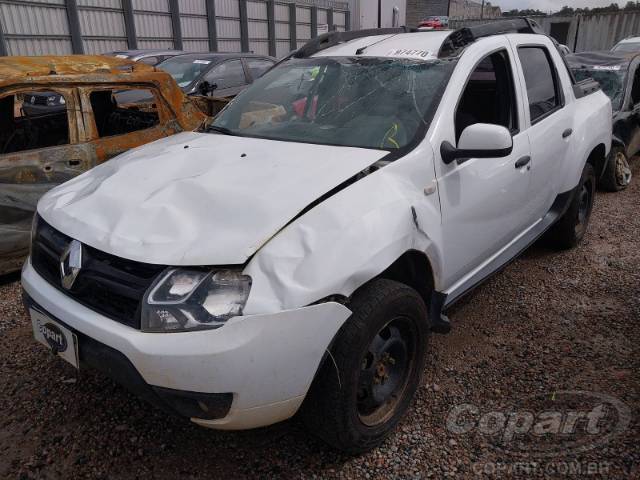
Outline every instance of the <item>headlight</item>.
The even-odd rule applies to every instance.
[[[241,315],[248,298],[251,286],[251,277],[232,270],[209,271],[203,270],[171,268],[164,272],[145,294],[141,312],[141,327],[144,332],[170,332],[217,328],[221,326],[231,317]]]
[[[60,96],[59,99],[59,104],[63,105],[67,103],[66,102],[63,96]]]

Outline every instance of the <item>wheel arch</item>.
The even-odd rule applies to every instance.
[[[412,288],[417,291],[428,307],[430,305],[432,293],[434,289],[435,282],[433,268],[426,253],[416,250],[408,250],[375,278],[383,278],[396,281]]]
[[[605,171],[607,159],[606,147],[604,143],[600,143],[593,148],[587,157],[586,162],[592,165],[596,173],[596,178],[600,179]],[[615,147],[615,142],[611,145]]]

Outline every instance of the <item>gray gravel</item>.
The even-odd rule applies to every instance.
[[[246,477],[371,478],[471,478],[482,472],[494,478],[566,477],[585,478],[585,471],[573,474],[563,467],[596,465],[600,470],[590,478],[640,478],[640,422],[640,362],[638,352],[640,341],[640,165],[636,161],[634,183],[627,191],[617,194],[599,193],[587,240],[575,251],[555,252],[538,243],[449,312],[455,328],[449,336],[433,336],[427,371],[413,407],[394,435],[383,446],[357,458],[336,453],[308,434],[295,419],[266,429],[236,433],[205,430],[152,409],[109,380],[86,370],[77,375],[73,369],[51,356],[32,340],[28,318],[22,312],[17,281],[5,280],[0,289],[0,478],[242,478]],[[576,389],[614,396],[630,408],[631,422],[625,430],[597,448],[578,453],[567,453],[573,438],[548,438],[557,453],[551,458],[500,451],[493,440],[476,432],[457,435],[446,428],[446,418],[453,406],[469,403],[482,408],[535,408],[534,396]],[[521,464],[542,466],[542,471],[517,471]],[[497,474],[495,468],[509,469]]]

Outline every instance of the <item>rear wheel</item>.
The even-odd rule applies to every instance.
[[[616,146],[612,148],[612,149],[608,158],[604,173],[600,181],[600,184],[604,190],[615,192],[625,189],[631,182],[632,173],[629,164],[625,151],[622,147]]]
[[[348,306],[354,312],[339,332],[311,387],[301,413],[306,424],[312,432],[337,449],[351,453],[358,453],[369,450],[379,444],[390,434],[409,406],[422,377],[429,330],[426,305],[416,291],[400,283],[384,279],[376,279],[356,292]]]
[[[588,225],[593,206],[595,195],[595,185],[596,181],[595,174],[592,164],[587,163],[584,168],[580,181],[574,193],[570,204],[567,210],[551,229],[549,233],[551,240],[556,247],[563,249],[567,249],[577,246],[585,235]]]

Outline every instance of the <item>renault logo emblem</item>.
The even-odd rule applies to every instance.
[[[62,254],[60,261],[60,268],[61,282],[63,287],[68,290],[72,287],[79,273],[82,266],[82,244],[78,241],[74,239],[69,244]]]

